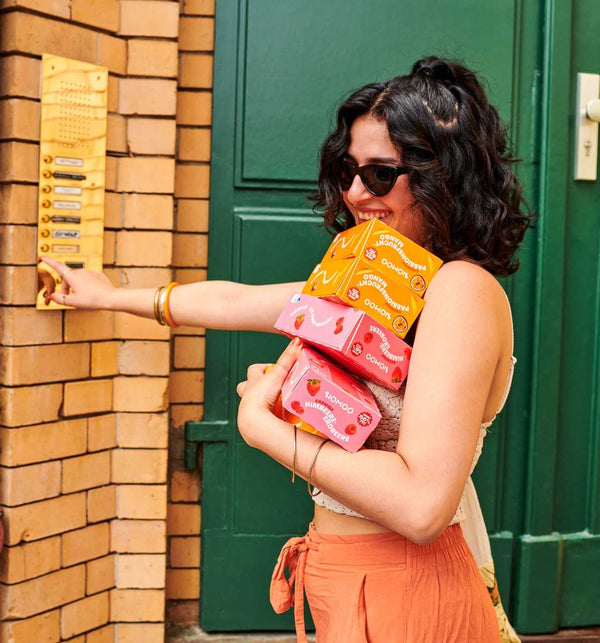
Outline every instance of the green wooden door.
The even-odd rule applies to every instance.
[[[580,572],[599,555],[594,536],[561,538],[553,530],[598,532],[598,466],[597,449],[598,404],[598,386],[598,269],[578,305],[557,315],[564,297],[573,296],[567,273],[569,251],[589,267],[598,256],[597,221],[587,204],[577,215],[586,221],[584,237],[578,226],[565,233],[564,208],[551,200],[551,176],[561,174],[562,200],[567,200],[567,146],[560,151],[563,168],[552,153],[557,137],[568,138],[568,95],[557,102],[545,80],[569,68],[572,19],[556,33],[541,28],[558,11],[553,2],[510,0],[405,1],[313,0],[234,0],[217,3],[209,260],[209,277],[255,283],[305,279],[330,241],[305,197],[315,184],[318,148],[330,126],[335,107],[350,89],[406,71],[417,58],[434,53],[459,58],[488,77],[491,98],[499,107],[523,163],[520,172],[528,195],[545,212],[536,232],[529,235],[521,253],[522,269],[505,284],[514,308],[518,367],[509,404],[489,436],[475,478],[491,538],[504,604],[513,609],[523,631],[548,631],[565,622],[557,616],[575,594],[569,586],[585,581]],[[312,508],[303,483],[291,487],[288,472],[244,444],[237,434],[235,385],[251,362],[272,360],[285,343],[278,337],[249,333],[208,332],[204,422],[188,423],[186,435],[190,445],[203,444],[201,625],[206,631],[293,630],[291,615],[275,616],[268,603],[268,583],[278,550],[287,537],[305,532]],[[566,591],[552,589],[551,612],[542,614],[532,606],[536,593],[557,575],[564,560],[575,566]],[[572,396],[563,385],[575,363],[587,383]],[[566,60],[549,61],[549,52],[568,31]],[[585,348],[571,349],[583,331],[594,336]],[[578,409],[577,419],[559,430],[560,417]],[[568,498],[584,489],[588,509]],[[600,622],[597,612],[586,608],[586,622]],[[585,257],[577,249],[581,241],[587,244]],[[597,587],[582,594],[597,599]],[[571,469],[577,467],[580,475],[572,482]],[[583,187],[587,200],[595,188]],[[565,124],[556,125],[558,108]],[[573,486],[557,485],[560,477]],[[578,619],[569,611],[569,625]],[[561,557],[572,546],[573,556]],[[569,452],[562,461],[556,453]]]

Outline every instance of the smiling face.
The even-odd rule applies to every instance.
[[[422,243],[421,217],[417,207],[413,206],[414,200],[409,188],[409,175],[399,176],[390,192],[382,197],[375,196],[368,191],[357,174],[348,190],[343,192],[343,198],[356,223],[359,224],[372,218],[377,218],[417,243]],[[359,166],[370,164],[402,165],[401,156],[390,139],[385,121],[364,114],[356,119],[350,128],[350,144],[344,157]]]

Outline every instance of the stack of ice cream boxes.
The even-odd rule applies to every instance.
[[[403,340],[424,306],[423,296],[433,276],[442,264],[441,260],[375,218],[337,235],[323,258],[310,275],[301,294],[294,294],[274,326],[285,335],[301,337],[305,346],[283,385],[281,396],[275,411],[280,417],[304,430],[323,435],[353,453],[360,448],[381,418],[375,399],[365,384],[347,371],[392,390],[397,390],[406,379],[412,348]]]

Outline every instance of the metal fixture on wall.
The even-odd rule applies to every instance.
[[[578,73],[577,78],[577,105],[575,114],[576,120],[574,180],[595,181],[597,177],[598,139],[598,123],[600,119],[600,74]]]

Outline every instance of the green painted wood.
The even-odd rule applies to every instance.
[[[433,52],[460,57],[489,77],[491,95],[510,124],[509,134],[522,161],[519,171],[526,192],[541,216],[536,230],[527,236],[520,253],[522,270],[502,284],[510,295],[515,321],[515,353],[519,359],[509,404],[486,439],[484,453],[474,477],[490,531],[502,598],[524,632],[549,632],[558,626],[600,623],[596,587],[586,576],[586,565],[597,564],[596,535],[589,542],[556,535],[554,531],[600,531],[600,271],[597,218],[598,186],[573,185],[571,120],[574,78],[583,61],[597,60],[600,9],[592,0],[491,2],[426,0],[419,4],[382,0],[378,14],[366,3],[331,0],[327,4],[308,1],[242,0],[217,4],[209,262],[209,277],[258,283],[305,278],[329,241],[310,211],[305,194],[314,183],[317,149],[337,102],[349,88],[405,70],[421,54]],[[285,342],[276,336],[208,331],[205,388],[205,422],[188,424],[186,436],[191,443],[203,442],[203,496],[201,626],[208,630],[290,628],[290,618],[274,617],[256,581],[272,569],[277,546],[288,535],[303,532],[312,508],[300,487],[291,488],[287,471],[243,445],[235,428],[237,400],[233,390],[250,362],[273,360]],[[242,600],[244,588],[254,596],[248,605]],[[229,599],[234,584],[236,600]]]
[[[526,535],[519,537],[517,541],[517,570],[514,590],[518,597],[515,604],[513,623],[518,632],[526,634],[552,632],[558,628],[559,620],[558,613],[560,578],[563,539],[559,534],[534,537]]]

